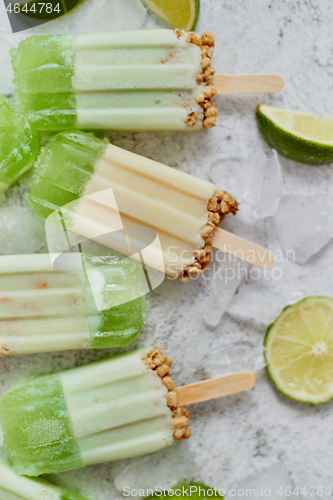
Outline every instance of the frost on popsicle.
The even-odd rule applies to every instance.
[[[0,195],[11,185],[15,182],[26,172],[32,167],[37,156],[39,147],[37,137],[32,133],[30,125],[27,119],[15,111],[11,103],[0,95]]]
[[[141,279],[143,275],[141,265],[132,259],[124,259],[114,253],[109,255],[69,254],[73,257],[77,257],[77,268],[64,272],[56,272],[51,263],[50,254],[0,256],[0,355],[18,354],[88,348],[95,349],[125,346],[134,341],[143,326],[146,309],[144,295],[141,289]]]
[[[32,36],[21,42],[18,49],[12,49],[11,53],[16,85],[21,109],[27,114],[34,128],[40,131],[58,131],[70,129],[95,130],[196,130],[215,126],[217,111],[212,100],[217,93],[211,83],[214,71],[211,61],[214,48],[214,36],[207,30],[202,36],[177,30],[145,30],[100,34],[81,35],[73,37],[65,35]]]
[[[13,471],[8,461],[0,458],[0,496],[1,500],[37,500],[41,499],[54,500],[89,500],[79,494],[62,488],[42,479],[34,479],[20,476]]]
[[[178,400],[170,374],[171,359],[162,355],[161,348],[148,348],[98,361],[94,363],[48,376],[23,380],[12,387],[4,395],[0,404],[0,420],[4,434],[4,441],[15,471],[20,474],[36,476],[41,474],[65,471],[91,464],[127,458],[157,451],[172,445],[175,439],[186,439],[190,436],[188,414],[186,407],[178,407]]]
[[[151,228],[157,231],[160,247],[159,251],[151,252],[145,264],[155,269],[157,257],[162,253],[163,272],[186,281],[191,276],[199,274],[209,265],[212,248],[212,239],[214,230],[229,213],[235,215],[238,209],[238,204],[227,192],[220,190],[213,184],[180,171],[106,143],[90,134],[75,131],[57,134],[41,154],[36,165],[35,176],[31,187],[30,202],[37,216],[50,221],[56,211],[70,212],[66,218],[66,227],[72,231],[90,238],[93,228],[102,228],[105,234],[119,230],[119,218],[123,228],[128,232],[132,227]],[[111,192],[115,200],[116,207],[110,202]],[[123,253],[121,249],[111,245],[114,249]]]

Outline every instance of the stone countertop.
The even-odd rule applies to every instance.
[[[256,105],[263,103],[329,116],[333,99],[332,95],[333,53],[330,43],[332,27],[333,5],[329,0],[305,0],[299,3],[292,0],[201,0],[201,10],[197,31],[208,29],[217,35],[216,65],[218,72],[251,73],[277,73],[284,77],[286,85],[281,94],[262,96],[218,96],[219,124],[215,129],[197,133],[153,134],[146,133],[126,134],[114,133],[109,136],[114,144],[193,174],[208,180],[212,163],[221,158],[242,159],[242,169],[235,171],[237,175],[256,176],[256,171],[266,160],[270,152],[258,133],[255,120]],[[277,393],[263,368],[257,372],[257,387],[249,392],[192,407],[192,439],[174,447],[173,461],[183,460],[182,447],[194,453],[192,478],[217,487],[223,487],[281,459],[289,472],[293,482],[300,487],[307,485],[332,486],[332,403],[312,406],[295,402]],[[148,299],[151,307],[147,322],[135,345],[161,344],[169,355],[174,357],[175,377],[178,383],[194,382],[207,374],[201,360],[204,355],[231,342],[250,340],[261,343],[268,323],[244,319],[227,312],[215,329],[206,327],[202,318],[203,305],[212,285],[209,280],[199,279],[185,284],[167,279]],[[265,287],[290,291],[304,290],[306,295],[319,294],[332,296],[333,247],[330,242],[304,265],[282,259],[278,264],[280,279],[265,278]],[[2,358],[0,364],[0,387],[1,393],[20,377],[68,368],[110,354],[105,350],[98,352],[71,352]],[[108,500],[115,494],[114,479],[131,460],[95,466],[59,475],[54,479],[69,488],[78,489],[91,500]],[[316,196],[324,190],[330,191],[332,175],[330,167],[312,167],[282,160],[283,193],[302,196]],[[255,222],[250,213],[241,212],[239,220],[230,218],[225,227],[276,250],[280,248],[271,218]],[[76,15],[74,10],[59,28],[59,32],[80,33],[89,16],[91,5]],[[3,8],[0,12],[0,50],[27,36],[28,32],[10,35]],[[160,25],[155,17],[141,12],[141,26],[149,28]],[[26,189],[24,179],[18,188],[12,188],[8,194],[9,203],[15,203],[15,198]],[[8,80],[0,91],[7,94],[13,91]],[[38,32],[52,32],[51,22]],[[115,9],[121,9],[120,2],[109,0]],[[247,275],[245,286],[253,284],[254,278]],[[152,469],[152,482],[157,482]]]

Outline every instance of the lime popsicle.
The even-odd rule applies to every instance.
[[[141,278],[143,274],[141,265],[132,259],[122,259],[116,255],[105,256],[101,255],[75,253],[70,255],[71,259],[75,258],[76,267],[73,272],[59,272],[53,268],[49,254],[21,255],[0,256],[0,355],[32,353],[88,348],[92,349],[124,346],[134,341],[143,326],[146,307],[144,297],[141,291]]]
[[[102,462],[117,460],[157,451],[172,445],[175,439],[186,439],[190,437],[189,414],[185,407],[179,407],[177,393],[171,377],[171,359],[163,355],[161,348],[155,347],[140,350],[95,362],[91,364],[52,375],[20,381],[5,393],[0,404],[0,418],[6,447],[15,472],[33,477],[46,473],[60,472]]]
[[[39,151],[37,136],[32,133],[30,124],[26,118],[15,111],[11,103],[0,95],[0,195],[10,186],[14,183],[26,172],[32,167]]]
[[[28,478],[26,477],[20,476],[13,471],[8,461],[4,459],[0,458],[0,496],[1,500],[89,500],[78,493],[64,489],[45,480]]]
[[[198,130],[216,125],[217,110],[213,105],[213,97],[217,94],[210,82],[214,72],[211,62],[214,48],[214,36],[208,32],[202,35],[164,29],[74,36],[57,35],[43,36],[33,36],[20,43],[19,48],[11,50],[12,60],[20,107],[28,116],[34,128],[40,131],[58,131],[71,129],[94,130],[128,130],[132,131],[149,130]]]

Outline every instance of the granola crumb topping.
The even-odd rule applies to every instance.
[[[238,202],[229,194],[225,191],[216,191],[213,196],[208,202],[207,206],[208,214],[208,222],[200,229],[200,235],[205,242],[203,248],[194,250],[193,255],[195,262],[186,266],[183,272],[178,278],[182,281],[188,281],[192,275],[193,276],[200,274],[204,271],[210,262],[210,258],[212,251],[212,236],[215,228],[226,215],[230,213],[234,215],[238,212]]]
[[[143,360],[147,367],[151,369],[156,376],[160,377],[163,384],[167,389],[168,391],[165,396],[166,397],[167,405],[170,409],[172,413],[173,433],[173,437],[178,440],[187,439],[191,436],[191,432],[189,428],[189,422],[190,414],[185,407],[178,406],[178,398],[177,391],[171,376],[172,372],[171,367],[173,360],[167,356],[163,356],[162,347],[155,346],[144,356]]]
[[[191,112],[188,116],[187,120],[184,122],[189,126],[194,126],[196,124],[197,118],[197,113],[195,112]]]
[[[214,50],[215,42],[214,40],[215,36],[208,31],[205,31],[203,35],[198,35],[194,32],[189,32],[186,41],[198,46],[201,50],[201,71],[197,76],[197,84],[206,83],[206,87],[201,93],[197,95],[195,99],[202,109],[204,117],[203,120],[203,124],[204,128],[210,128],[216,126],[216,118],[218,114],[218,110],[214,106],[213,98],[217,95],[215,88],[209,83],[215,73],[211,60]],[[186,124],[190,126],[195,125],[196,121],[193,124],[193,120],[186,121]],[[182,30],[176,30],[177,37],[181,36],[181,34],[177,34]]]

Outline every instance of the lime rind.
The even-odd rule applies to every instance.
[[[308,391],[293,391],[285,389],[285,384],[282,384],[277,378],[277,370],[274,369],[270,360],[271,358],[269,348],[273,340],[274,328],[276,328],[278,324],[285,316],[289,310],[302,307],[305,303],[314,301],[319,302],[332,302],[330,306],[333,312],[333,299],[325,296],[309,296],[293,304],[286,306],[275,320],[268,326],[264,340],[264,356],[266,363],[266,369],[270,378],[277,390],[287,397],[295,401],[310,404],[321,404],[333,400],[333,378],[332,381],[332,390],[325,393],[325,395],[317,397],[313,395],[309,395]],[[332,370],[333,368],[333,362],[332,364]]]
[[[257,109],[257,121],[259,130],[267,144],[281,155],[299,162],[315,165],[328,164],[333,162],[333,141],[326,141],[318,139],[312,139],[302,134],[295,132],[287,127],[283,127],[278,121],[274,119],[270,110],[277,109],[270,106],[264,105],[259,105]],[[310,116],[303,113],[294,113],[300,116]]]

